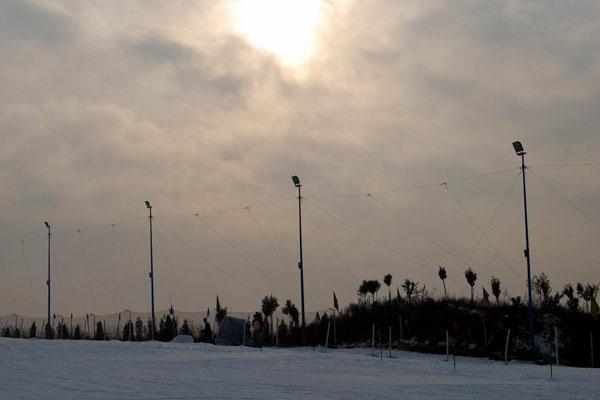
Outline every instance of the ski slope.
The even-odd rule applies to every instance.
[[[193,344],[149,342],[141,343],[74,341],[54,341],[0,338],[0,399],[230,399],[464,399],[591,399],[600,396],[600,370],[563,367],[554,368],[554,379],[550,379],[549,367],[513,362],[508,365],[490,360],[456,357],[457,369],[454,373],[452,360],[446,363],[443,356],[393,351],[393,359],[372,357],[370,349],[328,350],[268,348],[259,349]]]

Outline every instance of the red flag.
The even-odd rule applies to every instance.
[[[489,295],[489,293],[483,287],[483,295],[482,304],[485,306],[490,306]]]
[[[337,298],[334,290],[333,295],[333,305],[335,309],[339,311],[339,307]]]

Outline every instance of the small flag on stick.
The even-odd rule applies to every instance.
[[[489,293],[483,287],[483,295],[482,304],[485,306],[490,306],[489,295]]]
[[[333,307],[337,310],[339,311],[339,306],[338,301],[334,290],[333,295]]]

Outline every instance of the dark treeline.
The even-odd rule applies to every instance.
[[[94,316],[87,315],[84,324],[72,323],[72,316],[69,321],[54,315],[49,339],[98,340],[147,341],[151,338],[152,323],[150,319],[143,320],[139,316],[132,320],[122,320],[120,315],[116,328],[107,328],[105,320],[96,320]],[[207,315],[202,326],[194,327],[186,318],[181,321],[176,317],[174,309],[171,307],[168,312],[161,316],[154,334],[155,340],[167,342],[172,340],[179,335],[191,336],[195,342],[214,342],[214,336],[212,328],[209,322],[210,310],[207,311]],[[45,323],[40,329],[34,321],[27,330],[15,320],[15,324],[7,324],[0,332],[2,337],[23,338],[40,338],[45,337]],[[218,324],[226,315],[227,309],[218,306],[213,324]]]
[[[383,277],[383,285],[377,280],[364,280],[357,289],[358,301],[336,311],[334,324],[331,312],[317,313],[313,321],[307,322],[306,335],[308,345],[325,345],[328,327],[331,331],[328,344],[348,347],[359,346],[389,346],[390,341],[394,349],[438,353],[446,353],[446,333],[451,354],[503,359],[508,330],[511,330],[507,356],[511,359],[531,359],[532,353],[537,362],[548,362],[555,359],[555,331],[558,335],[560,362],[568,365],[587,366],[600,364],[600,323],[596,298],[600,284],[586,283],[568,284],[559,290],[553,290],[547,276],[543,273],[533,276],[534,324],[535,346],[532,352],[527,341],[527,299],[519,296],[511,297],[502,289],[501,280],[492,276],[489,282],[490,295],[482,285],[483,298],[476,301],[475,290],[478,280],[477,272],[468,267],[463,275],[471,290],[468,298],[455,297],[448,293],[446,286],[447,273],[444,267],[440,267],[438,272],[444,291],[441,298],[433,298],[425,286],[407,278],[395,286],[391,273]],[[274,295],[267,295],[260,302],[258,310],[238,327],[243,332],[242,344],[258,346],[266,345],[295,346],[303,344],[299,321],[300,313],[295,304],[289,299],[282,305]],[[118,328],[109,335],[104,321],[87,318],[83,326],[61,319],[52,323],[52,337],[56,339],[145,341],[150,339],[151,321],[138,318],[122,321],[119,316]],[[210,309],[200,326],[194,326],[186,319],[180,321],[172,308],[160,317],[154,338],[161,341],[170,341],[178,335],[189,335],[197,342],[215,342],[215,333],[227,315],[227,308],[221,306],[217,297],[214,320],[210,321]],[[44,326],[19,327],[15,320],[15,325],[3,326],[1,336],[26,338],[43,336]],[[283,318],[274,320],[276,310],[283,312]],[[375,343],[371,342],[375,326]]]
[[[380,296],[381,286],[378,280],[364,280],[357,290],[359,301],[344,308],[336,317],[336,341],[347,346],[370,346],[374,325],[375,329],[375,346],[387,347],[390,341],[389,332],[391,326],[393,348],[442,354],[446,352],[446,333],[448,331],[450,354],[489,357],[503,360],[508,329],[511,331],[508,349],[509,359],[531,359],[532,353],[527,340],[527,301],[519,296],[509,297],[507,293],[501,291],[501,281],[495,277],[490,279],[491,295],[483,289],[484,295],[481,301],[475,301],[474,290],[477,280],[477,273],[470,268],[465,271],[465,278],[472,290],[468,299],[448,295],[445,284],[447,276],[445,269],[440,266],[439,275],[444,285],[444,293],[442,298],[435,299],[430,296],[425,286],[406,278],[396,289],[393,295],[391,290],[392,278],[388,273],[383,280],[388,289]],[[533,355],[537,362],[555,361],[555,327],[558,334],[560,363],[579,366],[598,366],[600,362],[600,323],[596,298],[600,284],[568,284],[560,290],[553,291],[547,276],[543,273],[533,277],[534,323],[535,347]],[[325,345],[327,327],[331,315],[323,315],[309,327],[315,344]]]

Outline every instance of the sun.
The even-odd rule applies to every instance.
[[[295,67],[305,63],[311,56],[314,50],[316,38],[316,31],[322,17],[322,0],[233,0],[230,6],[234,21],[236,32],[242,35],[255,46],[275,54],[284,65]]]

